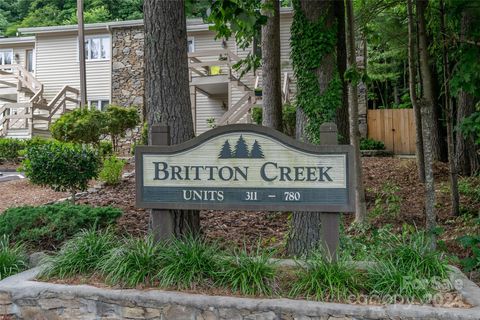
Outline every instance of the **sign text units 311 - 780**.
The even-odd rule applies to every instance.
[[[174,146],[153,146],[137,147],[136,152],[137,176],[137,206],[147,208],[178,209],[231,209],[274,210],[309,210],[329,212],[352,211],[353,191],[351,146],[317,146],[298,142],[271,129],[253,125],[231,125],[212,130],[186,143]]]

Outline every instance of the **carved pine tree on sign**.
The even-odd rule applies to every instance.
[[[264,155],[260,145],[256,139],[253,145],[250,156],[250,158],[260,159],[264,158]]]
[[[219,158],[222,159],[232,158],[232,154],[231,147],[228,140],[227,139],[224,143],[219,155]]]
[[[235,147],[234,156],[236,158],[249,158],[249,152],[247,144],[242,135],[240,135],[240,137],[237,142]]]

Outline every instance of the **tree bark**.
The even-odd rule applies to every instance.
[[[321,244],[321,212],[295,212],[292,214],[291,229],[287,243],[287,250],[290,255],[299,256],[318,248]],[[335,12],[334,7],[337,1],[320,1],[300,0],[300,9],[305,16],[310,21],[316,21],[323,17],[326,27],[332,27],[335,22]],[[335,53],[326,54],[320,66],[315,71],[318,81],[320,89],[318,93],[320,95],[325,92],[334,75],[336,62]],[[296,138],[301,141],[306,140],[307,136],[305,130],[309,119],[301,108],[297,108],[296,123]]]
[[[342,83],[342,104],[337,108],[336,115],[336,120],[339,136],[339,144],[350,144],[349,114],[348,89],[348,85],[344,78],[344,75],[347,68],[347,54],[345,22],[345,6],[343,1],[338,1],[334,7],[337,24],[337,63],[339,75]]]
[[[146,116],[149,127],[155,124],[163,124],[170,127],[170,144],[174,145],[192,139],[194,134],[189,88],[187,50],[187,40],[185,6],[183,0],[172,1],[164,0],[144,0],[145,53],[145,94]],[[178,237],[190,233],[196,233],[200,231],[199,212],[191,210],[171,210],[173,234]],[[152,144],[151,137],[149,143]]]
[[[457,147],[456,157],[457,169],[459,174],[467,176],[473,175],[479,171],[480,167],[478,152],[478,148],[475,144],[472,137],[464,137],[461,131],[457,129],[455,138]],[[462,90],[459,91],[457,101],[457,127],[461,125],[465,118],[471,115],[475,110],[475,98],[470,94]],[[472,18],[470,13],[466,10],[462,13],[460,37],[460,41],[465,41],[466,35],[472,23]]]
[[[458,185],[458,177],[455,153],[454,138],[453,126],[454,116],[452,98],[450,92],[450,68],[447,43],[445,21],[445,4],[444,0],[440,0],[441,14],[441,21],[440,21],[442,37],[442,46],[443,50],[442,54],[443,66],[444,90],[446,119],[447,125],[447,139],[448,157],[450,180],[450,191],[452,207],[452,214],[456,216],[460,215],[460,203]]]
[[[281,66],[280,61],[280,4],[279,0],[263,0],[265,3],[269,3],[273,8],[273,12],[266,12],[269,16],[266,24],[262,28],[262,64],[263,102],[263,125],[283,132],[282,115]]]
[[[350,81],[348,85],[349,115],[350,113],[350,142],[354,149],[355,165],[356,186],[355,193],[355,221],[362,224],[366,219],[367,214],[366,207],[365,194],[363,182],[362,165],[361,161],[360,144],[359,118],[358,109],[358,101],[357,82]],[[352,0],[346,0],[346,8],[348,24],[348,30],[347,34],[348,44],[348,67],[357,70],[356,59],[354,24],[354,17]]]
[[[428,42],[426,30],[425,10],[428,4],[428,0],[417,0],[416,4],[418,24],[418,33],[419,47],[418,47],[420,59],[419,63],[420,67],[423,91],[423,98],[432,109],[429,113],[431,117],[431,127],[433,131],[429,135],[431,138],[430,142],[434,160],[441,161],[442,159],[439,122],[440,116],[437,111],[438,111],[434,88],[434,81],[430,65],[430,59],[428,51]]]
[[[408,0],[407,4],[408,18],[408,62],[409,84],[409,89],[411,101],[414,111],[416,134],[416,160],[419,180],[423,183],[425,182],[425,169],[423,141],[421,115],[421,111],[418,105],[418,100],[416,92],[416,68],[414,52],[415,53],[414,22],[412,0]]]

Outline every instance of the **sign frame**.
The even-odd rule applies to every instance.
[[[194,210],[250,210],[273,211],[305,211],[328,212],[354,212],[355,188],[354,160],[353,147],[349,145],[315,145],[301,142],[290,137],[273,129],[253,124],[232,124],[215,128],[204,133],[190,140],[180,144],[168,146],[169,145],[137,146],[135,152],[136,202],[136,207],[150,209],[171,209],[175,210],[179,209]],[[143,155],[157,154],[170,155],[181,152],[187,151],[221,135],[229,133],[252,133],[268,137],[287,147],[298,151],[315,155],[344,154],[346,157],[345,172],[347,196],[347,204],[327,204],[292,202],[284,202],[277,204],[263,204],[259,202],[241,204],[201,202],[174,202],[166,203],[143,201]],[[169,134],[166,132],[158,132],[155,134]],[[293,192],[296,188],[292,187]],[[164,141],[169,139],[160,139]],[[222,190],[227,188],[223,187]]]

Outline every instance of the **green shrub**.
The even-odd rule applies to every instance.
[[[344,301],[348,299],[350,295],[360,293],[361,285],[361,278],[360,274],[351,263],[348,262],[345,258],[341,257],[334,261],[329,260],[324,252],[315,252],[308,258],[304,267],[300,266],[300,270],[297,273],[297,279],[293,284],[290,292],[290,296],[295,297],[304,297],[312,299],[327,301]]]
[[[473,138],[476,144],[480,146],[480,104],[478,104],[477,107],[477,111],[472,114],[464,119],[460,126],[460,129],[465,136]]]
[[[467,250],[468,256],[461,260],[460,262],[466,272],[468,272],[480,270],[480,234],[478,233],[475,235],[465,235],[457,239],[463,247]],[[480,226],[480,219],[477,219],[476,222]]]
[[[252,107],[251,112],[251,114],[253,122],[259,125],[263,125],[262,124],[263,111],[261,107]]]
[[[126,163],[126,161],[120,159],[114,155],[112,155],[104,160],[102,170],[100,171],[99,178],[107,184],[110,185],[116,185],[120,183],[123,169]]]
[[[360,141],[360,150],[385,150],[385,147],[384,142],[369,138],[362,138]]]
[[[93,227],[102,228],[114,223],[122,213],[120,209],[109,207],[101,207],[95,208],[84,205],[73,205],[69,203],[61,203],[59,204],[47,205],[35,207],[27,206],[7,209],[4,213],[0,215],[0,234],[6,234],[10,235],[11,239],[16,242],[22,242],[31,247],[53,249],[69,238],[83,229],[89,229]]]
[[[127,130],[133,129],[140,123],[140,119],[138,113],[137,108],[133,107],[122,107],[114,105],[111,105],[107,107],[105,114],[107,118],[105,129],[105,132],[109,134],[111,138],[113,146],[113,150],[117,152],[118,146],[118,142],[120,138],[125,136]]]
[[[0,236],[0,280],[20,272],[28,268],[28,259],[23,245],[16,244],[12,244],[8,236],[4,234],[5,235]]]
[[[217,246],[204,243],[201,239],[190,236],[183,239],[174,239],[169,243],[164,245],[161,255],[161,268],[157,275],[161,287],[191,288],[200,284],[204,284],[209,280],[215,277],[218,271],[218,250]]]
[[[252,256],[245,249],[235,251],[233,255],[223,258],[222,265],[223,270],[217,276],[219,279],[217,283],[223,286],[228,287],[245,295],[271,295],[276,275],[276,265],[269,260],[273,255],[261,250],[259,246]]]
[[[402,197],[398,193],[400,190],[400,188],[392,183],[388,182],[383,185],[381,189],[376,195],[374,206],[370,212],[370,216],[375,217],[382,216],[395,217],[399,215],[401,207]]]
[[[101,231],[93,229],[84,230],[79,233],[73,238],[67,241],[62,247],[60,251],[53,256],[46,259],[47,266],[42,272],[41,277],[54,278],[54,277],[62,279],[78,275],[89,275],[95,272],[99,264],[116,244],[117,240],[113,233],[108,229]]]
[[[370,294],[382,296],[401,296],[407,299],[418,299],[422,301],[428,301],[430,295],[434,294],[438,289],[437,285],[448,277],[448,265],[439,252],[432,250],[432,244],[429,236],[425,232],[415,231],[412,233],[405,232],[401,235],[396,237],[396,240],[385,244],[383,252],[374,259],[375,263],[370,266],[368,270],[368,280],[367,284]]]
[[[101,139],[102,135],[106,134],[106,124],[108,119],[106,113],[100,111],[95,109],[79,108],[67,113],[63,114],[60,118],[53,123],[50,128],[53,137],[59,141],[68,142],[91,144],[98,146]]]
[[[283,129],[284,133],[288,135],[293,137],[295,135],[296,115],[296,109],[295,105],[290,104],[286,104],[283,106],[282,117]],[[251,110],[251,114],[253,122],[259,125],[262,125],[263,114],[263,109],[260,107],[253,107]]]
[[[22,164],[25,173],[32,183],[44,186],[48,186],[57,191],[69,191],[72,195],[72,202],[75,202],[75,193],[79,190],[87,190],[89,180],[97,177],[100,163],[98,155],[94,150],[84,146],[51,141],[47,143],[43,144],[29,146],[26,151],[25,158]]]
[[[98,152],[100,157],[103,159],[104,159],[108,156],[112,155],[113,153],[113,146],[111,142],[109,141],[100,141],[98,148]]]
[[[23,140],[8,138],[0,138],[0,161],[5,160],[5,161],[18,162],[20,161],[20,152],[25,148],[26,144],[27,143]]]
[[[477,203],[480,203],[480,177],[464,177],[460,178],[458,183],[459,193],[469,198]]]
[[[118,247],[111,250],[106,258],[99,264],[99,269],[106,278],[106,282],[117,285],[119,284],[124,286],[133,287],[143,284],[152,284],[156,277],[161,265],[160,258],[160,253],[163,247],[154,241],[153,237],[148,237],[146,240],[142,239],[128,238]]]
[[[148,137],[149,129],[147,121],[146,123],[145,121],[142,127],[141,136],[140,144],[144,145],[148,145]]]

